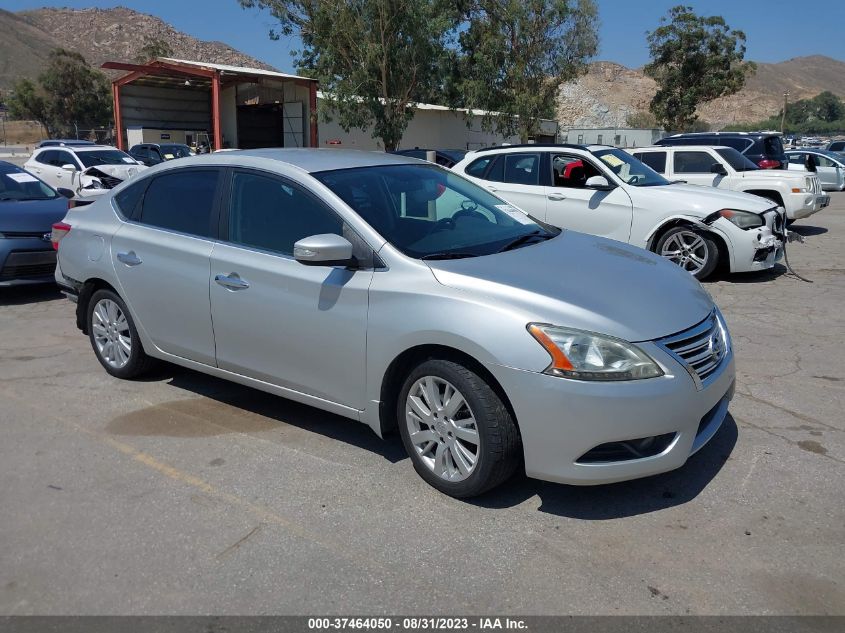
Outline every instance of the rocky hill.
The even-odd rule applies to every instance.
[[[744,89],[735,95],[717,100],[701,108],[700,117],[717,129],[733,123],[742,123],[758,121],[778,112],[783,102],[783,93],[789,91],[791,100],[813,97],[826,89],[841,97],[845,97],[845,62],[822,56],[797,57],[777,64],[759,63],[757,71],[748,81]],[[612,62],[601,61],[590,64],[587,74],[577,80],[562,87],[559,102],[558,117],[563,127],[608,127],[625,126],[627,117],[634,112],[648,109],[648,105],[656,90],[656,84],[639,69],[630,69]]]
[[[35,77],[45,65],[47,55],[52,48],[63,47],[81,53],[92,66],[98,67],[107,60],[134,62],[141,48],[148,39],[160,39],[169,43],[173,50],[173,57],[218,63],[273,69],[269,66],[221,42],[199,40],[176,29],[157,17],[122,7],[110,9],[90,9],[46,8],[15,13],[0,10],[0,88],[6,88],[16,79],[24,76]]]

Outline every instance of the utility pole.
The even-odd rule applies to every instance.
[[[784,98],[784,103],[782,113],[781,130],[781,134],[784,134],[785,128],[785,116],[787,105],[789,93],[788,91],[783,94]]]

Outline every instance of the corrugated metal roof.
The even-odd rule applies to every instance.
[[[215,70],[237,74],[244,74],[265,76],[286,79],[294,79],[310,81],[317,81],[311,78],[257,68],[243,67],[205,62],[172,58],[160,57],[160,61],[206,69]]]

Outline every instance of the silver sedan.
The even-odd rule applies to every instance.
[[[438,490],[457,497],[476,495],[506,480],[522,463],[529,476],[557,482],[595,484],[646,476],[679,467],[718,431],[734,391],[734,363],[729,332],[719,311],[695,279],[663,258],[630,245],[547,226],[456,174],[421,161],[388,154],[331,150],[254,150],[195,157],[156,166],[83,210],[72,210],[53,232],[58,251],[57,281],[77,306],[77,324],[89,337],[98,360],[109,374],[131,380],[162,359],[361,421],[382,436],[397,428],[417,473]]]

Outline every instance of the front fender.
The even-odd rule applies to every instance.
[[[719,236],[724,242],[727,248],[730,270],[734,270],[735,266],[735,252],[734,243],[730,235],[730,230],[733,225],[727,220],[720,218],[710,224],[703,223],[701,218],[687,214],[679,213],[663,218],[660,223],[651,229],[645,237],[642,247],[648,250],[653,250],[654,242],[655,238],[666,228],[672,225],[687,224],[712,233]]]

